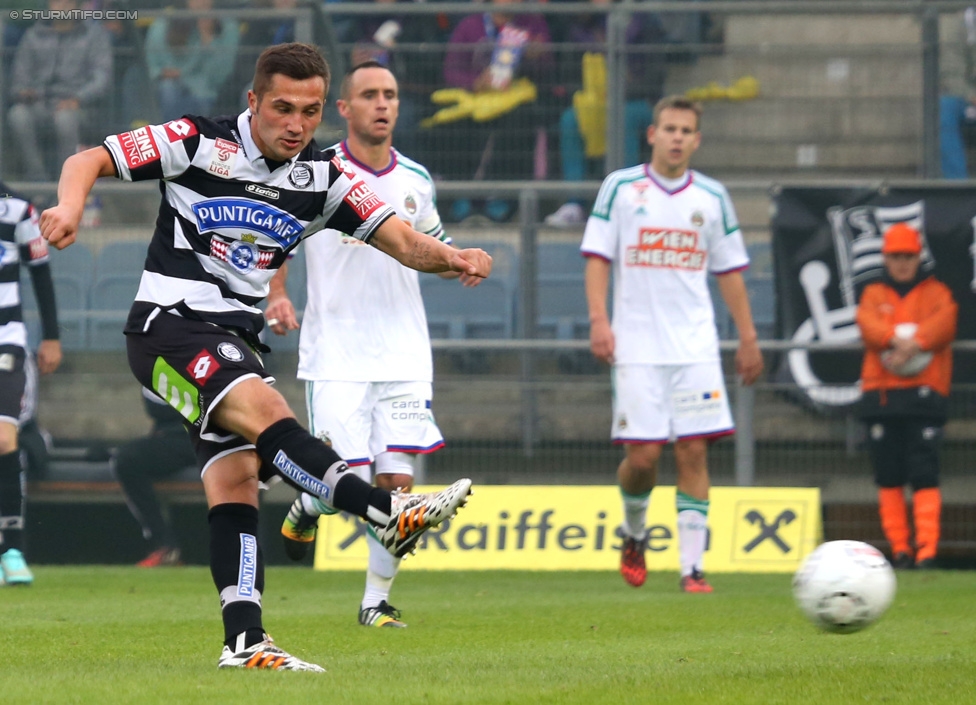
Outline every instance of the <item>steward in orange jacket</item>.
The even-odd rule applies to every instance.
[[[883,530],[890,545],[895,568],[934,567],[940,533],[941,497],[939,486],[939,454],[952,374],[952,354],[950,346],[956,335],[958,307],[948,287],[934,277],[919,273],[922,247],[921,235],[905,223],[892,226],[885,234],[882,250],[885,268],[882,281],[866,286],[857,310],[857,321],[865,346],[862,374],[861,416],[868,423],[868,441],[875,481],[879,488],[879,511]],[[911,544],[904,485],[912,485],[915,533],[914,552]]]

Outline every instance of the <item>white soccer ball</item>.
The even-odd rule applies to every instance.
[[[891,604],[896,590],[895,574],[888,562],[880,551],[866,543],[849,540],[839,540],[821,544],[805,560],[794,576],[793,585],[794,596],[801,610],[815,625],[829,632],[850,633],[865,628],[879,619]]]
[[[930,351],[920,351],[906,362],[896,367],[890,363],[891,351],[886,351],[881,354],[882,364],[890,371],[897,375],[905,377],[912,377],[921,373],[932,361],[934,354]],[[917,324],[909,322],[895,325],[895,335],[900,338],[907,339],[913,338],[918,328]]]

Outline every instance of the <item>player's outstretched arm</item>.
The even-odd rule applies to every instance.
[[[41,235],[52,245],[58,249],[63,249],[75,241],[85,202],[97,178],[101,177],[116,176],[115,168],[107,149],[100,146],[73,155],[64,162],[58,186],[58,204],[42,213],[40,219]]]
[[[455,271],[472,277],[485,278],[490,275],[493,259],[485,252],[478,248],[458,250],[434,238],[415,231],[398,217],[393,216],[382,223],[373,236],[371,244],[398,261],[403,265],[422,272],[437,273],[447,271]]]

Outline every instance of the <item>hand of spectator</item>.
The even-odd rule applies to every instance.
[[[54,372],[59,366],[62,360],[62,348],[59,340],[42,340],[37,351],[37,365],[38,369],[41,374],[48,374]]]
[[[161,78],[168,79],[176,79],[180,78],[181,74],[181,70],[177,68],[168,67],[163,69],[160,74]]]
[[[56,111],[72,111],[77,110],[80,106],[78,99],[74,98],[65,99],[59,100],[56,106]]]
[[[609,364],[613,364],[614,360],[615,344],[615,340],[609,320],[605,318],[595,320],[591,321],[590,334],[591,352],[597,359]]]
[[[20,91],[17,95],[17,99],[21,102],[27,103],[31,103],[35,101],[39,98],[39,92],[33,89],[25,89]]]
[[[289,331],[296,330],[300,327],[293,304],[287,296],[277,296],[269,299],[265,314],[268,326],[272,332],[279,336],[286,336]]]
[[[736,355],[736,371],[744,386],[750,386],[758,379],[764,368],[764,362],[761,351],[756,340],[741,340]]]
[[[75,241],[82,214],[82,210],[59,204],[43,211],[39,221],[42,237],[58,250],[66,248]]]
[[[904,338],[896,336],[891,339],[891,354],[889,358],[889,363],[892,368],[897,368],[906,363],[916,355],[921,349],[917,341],[913,338]]]

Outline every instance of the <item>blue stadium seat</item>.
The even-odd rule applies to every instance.
[[[537,244],[537,271],[540,276],[561,275],[567,276],[572,275],[582,277],[585,266],[585,260],[580,251],[579,242],[542,242]]]
[[[63,250],[51,250],[51,269],[57,304],[61,343],[66,350],[81,350],[86,346],[86,316],[94,268],[94,258],[90,249],[78,242]],[[21,289],[31,289],[30,294],[33,294],[28,272],[24,278],[25,286]],[[39,338],[31,338],[31,345],[37,345]]]
[[[456,279],[448,280],[432,275],[420,275],[421,293],[424,301],[431,337],[456,339],[475,338],[489,339],[500,338],[507,339],[512,337],[514,328],[514,299],[513,290],[503,278],[490,278],[483,281],[479,286],[472,288],[463,287]]]
[[[96,277],[107,275],[140,274],[144,268],[149,244],[148,241],[122,241],[105,244],[101,249],[96,259],[95,268]]]
[[[587,338],[589,333],[589,316],[582,273],[576,274],[539,274],[537,281],[537,329],[539,337],[545,338],[566,339]]]
[[[91,294],[91,315],[89,323],[89,348],[95,350],[125,350],[125,339],[122,331],[130,308],[137,292],[141,276],[141,269],[136,272],[113,274],[104,274],[98,277],[92,287]]]

